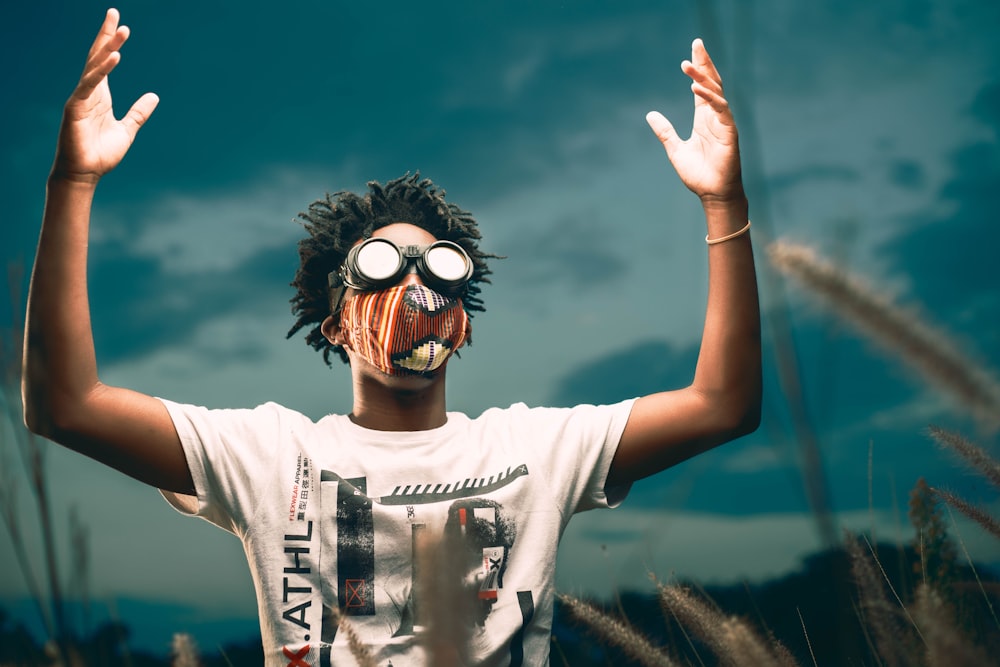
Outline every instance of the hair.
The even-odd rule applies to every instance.
[[[478,244],[481,237],[476,220],[468,212],[445,200],[445,191],[417,172],[394,179],[383,185],[376,181],[368,181],[368,193],[363,195],[341,191],[315,201],[298,217],[309,235],[298,243],[300,266],[291,285],[297,291],[290,301],[296,321],[287,334],[288,339],[303,328],[308,328],[305,338],[306,343],[322,353],[326,365],[331,365],[331,353],[335,351],[346,364],[349,359],[342,347],[333,345],[321,332],[322,322],[331,314],[329,273],[338,271],[352,246],[360,240],[371,237],[375,230],[394,223],[405,222],[422,228],[439,240],[447,240],[458,244],[467,252],[473,263],[473,273],[462,297],[464,309],[472,316],[473,312],[485,310],[480,296],[482,283],[489,283],[487,259],[500,257],[480,250]]]

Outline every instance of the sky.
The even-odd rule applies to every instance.
[[[300,336],[287,340],[300,211],[329,191],[352,190],[418,170],[479,219],[486,250],[503,256],[482,296],[487,310],[472,319],[474,344],[449,366],[449,409],[477,414],[490,406],[600,403],[682,386],[692,378],[704,314],[707,276],[703,218],[696,198],[682,187],[643,116],[659,109],[687,136],[692,99],[679,65],[700,35],[720,68],[739,128],[764,311],[765,397],[763,425],[757,432],[637,484],[622,508],[577,516],[563,539],[556,580],[563,591],[599,595],[648,586],[647,572],[711,583],[755,580],[790,572],[824,543],[813,508],[820,497],[836,529],[867,530],[888,541],[909,541],[906,496],[919,477],[997,510],[997,494],[927,436],[929,423],[952,429],[998,454],[996,433],[975,422],[954,399],[856,332],[805,290],[776,276],[767,263],[766,246],[778,239],[805,245],[844,266],[944,332],[993,379],[1000,367],[1000,280],[996,271],[1000,173],[1000,5],[985,1],[533,2],[382,3],[134,0],[117,4],[133,33],[111,82],[119,115],[146,90],[158,93],[161,103],[123,163],[102,181],[94,208],[90,249],[91,308],[102,380],[166,398],[213,407],[246,407],[273,400],[312,416],[351,410],[347,367],[327,368]],[[89,533],[91,596],[140,627],[136,641],[163,647],[176,627],[212,640],[257,626],[250,578],[237,540],[203,522],[181,517],[143,485],[54,445],[45,449],[63,554],[70,507],[82,517]],[[0,27],[3,67],[0,146],[0,260],[31,265],[61,111],[106,8],[101,2],[40,0],[8,7]],[[7,536],[0,537],[0,601],[16,609],[27,592]],[[1000,547],[960,519],[953,527],[974,559],[999,566]],[[804,481],[803,416],[819,450],[811,487]],[[0,325],[9,326],[27,283],[0,302]],[[791,395],[779,369],[791,357],[802,393]],[[20,479],[19,506],[26,526],[33,526],[26,480]],[[13,474],[18,458],[5,443],[2,464]]]

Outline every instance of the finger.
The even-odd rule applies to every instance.
[[[112,8],[107,11],[101,26],[88,54],[88,58],[93,56],[104,47],[108,40],[116,34],[118,27],[120,15],[116,9]]]
[[[117,65],[120,60],[119,49],[129,37],[130,32],[127,26],[120,26],[100,44],[95,43],[87,59],[78,88],[78,92],[81,88],[86,89],[87,93],[99,84],[102,79]]]
[[[646,116],[647,122],[654,133],[659,140],[669,152],[673,146],[682,142],[671,122],[660,113],[655,111],[650,111]]]
[[[691,84],[691,89],[697,100],[701,100],[708,104],[717,114],[724,117],[728,117],[731,112],[728,101],[724,96],[717,91],[709,87],[704,86],[696,82]]]
[[[126,26],[117,26],[117,10],[109,10],[102,31],[90,52],[82,75],[74,95],[83,98],[89,95],[117,65],[121,58],[119,50],[128,39],[130,35],[130,29]],[[105,28],[114,29],[109,33],[105,32]]]
[[[706,86],[716,88],[721,94],[722,86],[722,78],[704,45],[703,41],[699,38],[692,41],[692,55],[690,61],[686,60],[681,63],[681,70],[692,79]]]
[[[110,9],[106,16],[105,21],[97,38],[89,51],[82,78],[88,78],[95,68],[105,66],[109,55],[119,50],[128,39],[130,34],[130,29],[126,26],[118,25],[118,17],[117,10]]]
[[[110,53],[120,50],[122,46],[128,39],[130,35],[130,29],[126,26],[119,26],[116,30],[114,34],[111,35],[99,45],[95,45],[95,47],[88,56],[88,65],[91,61],[98,60],[102,60]]]
[[[704,69],[699,69],[696,65],[686,60],[681,63],[681,68],[684,73],[695,82],[707,88],[714,90],[721,95],[723,89],[721,79],[716,75],[710,73]]]
[[[721,77],[701,38],[696,38],[692,43],[692,61],[702,70],[712,78],[721,82]]]
[[[124,127],[131,137],[134,138],[138,131],[146,122],[152,114],[159,102],[159,97],[153,93],[146,93],[137,100],[132,106],[121,121]]]
[[[82,99],[88,97],[93,91],[108,75],[119,63],[121,59],[121,54],[117,51],[113,51],[105,56],[104,60],[96,63],[88,63],[88,67],[81,77],[73,96]]]

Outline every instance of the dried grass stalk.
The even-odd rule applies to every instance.
[[[643,635],[620,620],[613,617],[592,605],[570,595],[560,594],[559,598],[573,618],[587,627],[600,639],[621,650],[638,664],[650,667],[672,667],[677,664],[652,643]]]
[[[47,631],[62,664],[70,664],[72,657],[70,647],[71,632],[65,609],[61,583],[57,565],[57,552],[45,459],[45,441],[27,429],[23,421],[20,388],[22,361],[20,350],[23,340],[23,324],[21,320],[20,295],[23,282],[23,265],[19,262],[8,263],[8,285],[12,310],[12,327],[0,331],[0,408],[4,408],[0,420],[0,447],[5,448],[0,460],[6,469],[0,481],[6,487],[0,495],[4,520],[13,539],[19,566],[25,574],[31,594],[35,599]],[[42,594],[21,539],[23,535],[19,524],[16,505],[16,483],[8,465],[6,450],[8,440],[18,452],[26,469],[28,481],[34,498],[42,546],[42,562],[48,589],[47,597]]]
[[[422,534],[417,539],[416,547],[417,571],[415,583],[419,603],[418,616],[425,629],[420,638],[428,656],[428,664],[444,667],[457,667],[470,664],[471,642],[476,611],[473,604],[477,602],[466,586],[464,576],[467,571],[466,548],[457,535],[438,537]]]
[[[873,563],[868,557],[857,538],[845,531],[844,543],[850,560],[851,571],[857,587],[859,596],[859,609],[862,625],[870,631],[876,652],[887,667],[904,667],[921,664],[914,648],[916,642],[912,635],[911,628],[900,622],[901,604],[893,604],[887,596],[881,579]]]
[[[796,611],[801,625],[808,650],[814,667],[818,667],[818,665],[809,635],[803,618],[801,612],[797,606]]]
[[[928,429],[931,436],[942,448],[949,449],[960,456],[975,470],[984,476],[994,486],[1000,490],[1000,463],[989,455],[985,450],[956,433],[932,425]]]
[[[188,633],[174,633],[172,641],[172,667],[200,667],[201,664],[196,644],[193,638]]]
[[[661,605],[683,625],[687,627],[716,653],[722,663],[736,667],[758,667],[765,666],[796,667],[797,663],[788,650],[775,640],[767,641],[756,634],[746,622],[738,618],[727,616],[682,587],[657,584]]]
[[[933,328],[914,313],[896,306],[887,295],[878,292],[860,278],[849,273],[843,268],[818,257],[811,248],[777,240],[768,247],[769,260],[782,273],[792,277],[821,298],[842,317],[886,350],[914,369],[934,386],[943,390],[957,399],[957,406],[968,411],[987,428],[994,431],[1000,427],[1000,382],[977,363],[967,357],[947,335]]]
[[[985,510],[972,504],[949,492],[932,487],[931,492],[946,503],[957,510],[961,513],[975,522],[988,532],[1000,539],[1000,522]]]
[[[982,648],[970,641],[958,628],[954,610],[935,589],[922,583],[917,589],[913,606],[913,615],[926,644],[926,664],[930,667],[979,667],[994,663]]]
[[[337,607],[332,607],[330,611],[331,616],[338,626],[338,633],[342,633],[346,636],[350,652],[357,662],[360,667],[378,667],[376,661],[369,650],[367,646],[360,637],[352,624],[345,615],[343,615]]]

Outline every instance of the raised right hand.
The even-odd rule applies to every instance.
[[[94,184],[120,162],[131,145],[139,129],[148,120],[160,99],[154,93],[147,93],[138,99],[120,121],[114,115],[108,75],[121,60],[120,48],[130,36],[128,26],[119,26],[119,12],[115,9],[109,9],[99,33],[90,49],[82,75],[76,88],[66,104],[52,173],[53,177]]]
[[[165,404],[152,396],[105,384],[99,378],[91,324],[87,278],[87,257],[91,210],[97,180],[120,162],[140,128],[154,110],[159,99],[150,93],[141,97],[120,122],[114,116],[107,76],[120,60],[119,50],[128,37],[128,28],[118,26],[118,11],[110,9],[92,46],[81,79],[66,105],[54,165],[46,189],[46,201],[27,303],[23,376],[24,420],[30,431],[70,448],[155,487],[190,494],[194,485],[179,438]]]

